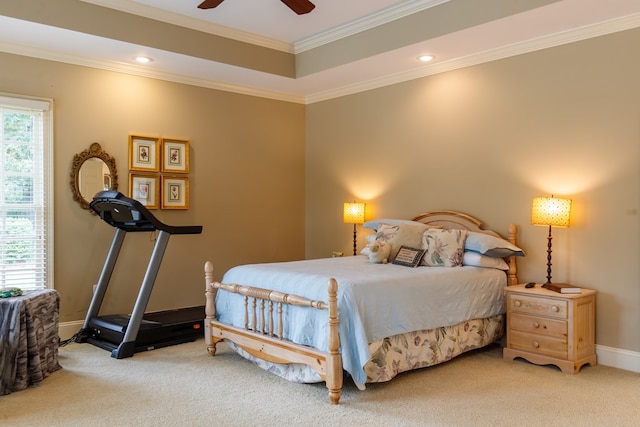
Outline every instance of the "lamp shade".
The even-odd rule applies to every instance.
[[[365,216],[365,204],[353,202],[354,203],[344,203],[343,222],[349,224],[363,224]]]
[[[539,225],[559,227],[569,227],[571,207],[571,200],[569,199],[537,197],[533,199],[532,207],[531,222],[534,225]]]

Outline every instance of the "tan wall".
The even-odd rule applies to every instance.
[[[72,199],[69,178],[73,156],[97,142],[116,159],[121,192],[128,194],[128,137],[130,133],[187,139],[191,142],[190,209],[185,211],[154,210],[159,220],[172,225],[204,225],[202,235],[171,236],[149,305],[149,311],[204,304],[203,265],[206,259],[213,260],[218,277],[231,266],[247,262],[301,259],[304,255],[304,106],[59,63],[0,53],[0,91],[55,99],[54,159],[55,231],[55,287],[61,294],[61,322],[83,319],[115,230],[77,205]],[[152,233],[128,233],[103,308],[103,313],[130,313],[153,247]]]
[[[202,303],[202,263],[214,259],[218,277],[232,265],[248,262],[287,260],[329,256],[334,249],[351,253],[351,225],[342,224],[342,203],[354,199],[367,202],[368,217],[409,217],[429,209],[458,209],[478,216],[490,227],[505,233],[511,221],[520,227],[520,243],[529,255],[519,263],[521,281],[544,280],[546,272],[546,229],[528,224],[532,197],[551,194],[573,198],[574,206],[571,229],[554,229],[553,278],[597,289],[597,344],[639,352],[640,295],[638,199],[640,195],[640,103],[640,60],[633,53],[640,42],[640,30],[632,30],[307,106],[303,106],[0,53],[0,92],[55,98],[55,285],[62,295],[61,322],[83,319],[114,230],[76,205],[70,196],[69,175],[73,155],[97,141],[117,159],[122,191],[127,189],[127,135],[135,133],[190,139],[192,145],[191,208],[185,212],[155,211],[161,220],[173,225],[203,224],[202,236],[175,236],[170,240],[149,309],[162,309]],[[128,236],[103,311],[129,312],[153,246],[147,233]]]
[[[307,106],[306,199],[307,236],[306,253],[308,258],[329,256],[333,250],[352,251],[352,226],[342,223],[342,203],[354,199],[367,203],[368,217],[409,217],[432,209],[455,209],[472,214],[485,221],[488,227],[506,233],[510,222],[519,225],[521,245],[529,255],[519,263],[521,282],[546,280],[547,228],[530,225],[531,198],[553,194],[573,198],[572,227],[553,231],[553,280],[569,282],[597,290],[597,344],[640,352],[640,289],[639,206],[640,186],[640,56],[633,54],[640,44],[640,28],[481,65]],[[361,249],[365,232],[359,228]]]

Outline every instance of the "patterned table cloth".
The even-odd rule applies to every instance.
[[[58,350],[59,342],[58,329],[59,307],[59,293],[54,290],[26,291],[22,296],[7,298],[0,298],[0,395],[8,394],[40,383],[53,372],[61,368],[58,362]]]

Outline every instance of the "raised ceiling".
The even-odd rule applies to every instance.
[[[314,0],[316,8],[309,14],[297,15],[279,0],[226,0],[215,9],[203,10],[197,8],[199,0],[22,0],[0,2],[0,51],[118,71],[207,87],[295,102],[310,103],[488,61],[640,26],[640,0],[348,0]],[[135,64],[133,58],[139,55],[151,57],[154,61],[144,66]],[[425,52],[436,57],[429,63],[421,63],[416,58]]]

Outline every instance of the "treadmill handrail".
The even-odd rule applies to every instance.
[[[97,193],[90,204],[90,208],[103,220],[112,226],[130,232],[136,232],[160,230],[172,234],[200,234],[202,231],[202,226],[172,226],[164,223],[159,220],[143,205],[139,201],[127,197],[115,190],[108,190]]]

